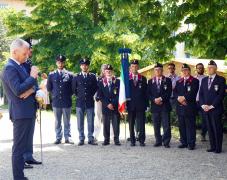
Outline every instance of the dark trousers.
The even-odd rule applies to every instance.
[[[222,115],[217,115],[215,113],[215,115],[211,112],[205,114],[206,118],[208,131],[210,143],[210,148],[216,151],[217,152],[221,152],[222,150],[223,132],[223,131]]]
[[[35,126],[35,120],[37,119],[33,118],[32,120],[31,127],[29,131],[27,144],[25,152],[23,155],[25,161],[33,160],[33,141]]]
[[[112,120],[112,124],[114,135],[114,140],[115,142],[119,141],[120,121],[119,114],[115,113],[116,112],[112,112],[108,114],[103,114],[103,127],[104,141],[109,142],[110,140],[110,123]]]
[[[162,141],[164,145],[168,145],[170,142],[171,138],[171,134],[170,117],[170,112],[164,111],[156,113],[157,112],[152,112],[153,119],[154,131],[156,142],[157,143],[162,143]],[[161,134],[161,125],[162,123],[163,131],[163,137]]]
[[[145,111],[129,111],[128,114],[129,124],[130,138],[132,143],[135,143],[135,123],[136,125],[136,130],[139,134],[138,135],[139,141],[140,143],[144,143],[145,139]]]
[[[180,141],[183,145],[191,147],[195,147],[196,137],[196,116],[192,116],[178,115],[179,127],[180,137]]]
[[[24,165],[24,160],[23,155],[26,150],[27,144],[29,137],[29,132],[32,125],[32,120],[34,119],[30,118],[32,119],[21,119],[13,120],[13,138],[12,157],[12,164],[13,174],[14,180],[20,180],[24,179],[24,171],[23,173]]]
[[[200,116],[202,121],[201,124],[201,136],[205,137],[207,133],[207,124],[205,114],[200,105],[198,101],[197,103],[198,111],[199,116]]]

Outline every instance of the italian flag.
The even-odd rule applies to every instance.
[[[125,85],[124,70],[122,62],[121,64],[121,68],[120,83],[119,98],[119,104],[118,109],[120,113],[122,113],[126,111],[126,103],[127,99],[126,98]]]

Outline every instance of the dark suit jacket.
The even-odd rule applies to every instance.
[[[5,66],[2,75],[2,80],[9,103],[9,108],[10,118],[14,120],[18,119],[33,118],[35,117],[36,109],[36,104],[35,95],[33,94],[28,97],[29,98],[23,99],[19,98],[19,96],[27,90],[31,88],[35,85],[36,81],[33,77],[29,76],[29,74],[19,65],[14,61],[10,59],[9,60],[8,62]]]
[[[174,91],[174,95],[178,98],[178,96],[184,96],[186,99],[187,104],[186,106],[182,105],[177,101],[177,105],[176,109],[178,114],[180,115],[191,116],[195,116],[197,113],[197,108],[196,99],[197,93],[199,89],[199,80],[191,76],[189,77],[184,86],[184,80],[182,77],[181,79],[177,81],[176,86]]]
[[[135,87],[132,77],[131,79],[130,77],[129,84],[131,100],[129,101],[127,101],[127,107],[128,111],[145,111],[148,106],[147,91],[147,80],[144,76],[138,75],[138,81]]]
[[[108,114],[112,112],[118,113],[118,107],[119,93],[120,81],[119,79],[115,79],[111,85],[111,91],[109,91],[109,89],[108,84],[103,81],[105,80],[100,80],[98,84],[98,91],[97,95],[101,101],[102,103],[102,110],[103,114]],[[114,107],[114,111],[110,110],[111,109],[107,108],[108,104],[112,104]]]
[[[72,84],[72,88],[73,92],[76,96],[76,107],[85,108],[83,107],[90,108],[94,107],[94,96],[97,90],[97,80],[95,74],[91,73],[88,73],[87,77],[85,79],[81,72],[73,78]]]
[[[73,77],[72,73],[65,70],[64,71],[63,76],[60,76],[60,75],[57,70],[55,71],[50,73],[48,77],[47,84],[47,90],[51,93],[52,101],[52,105],[53,107],[62,108],[68,108],[72,106],[72,81]]]
[[[160,92],[158,89],[157,84],[155,78],[151,79],[148,81],[147,94],[148,97],[151,102],[151,108],[152,112],[158,113],[157,112],[165,111],[167,112],[171,111],[170,99],[172,92],[172,84],[171,79],[163,76],[162,79],[160,88]],[[158,105],[154,103],[154,99],[159,97],[163,98],[162,99],[163,104],[162,105]]]
[[[33,67],[31,59],[26,59],[28,60],[24,63],[23,64],[23,65],[25,68],[28,74],[30,75],[31,69],[32,65]],[[35,91],[38,91],[39,89],[38,81],[36,79]]]
[[[224,77],[217,75],[216,75],[211,85],[210,89],[208,89],[208,78],[210,77],[205,77],[202,81],[199,94],[199,100],[200,106],[205,105],[212,105],[215,107],[211,111],[218,114],[222,114],[224,112],[223,101],[225,94],[225,85],[226,81]]]

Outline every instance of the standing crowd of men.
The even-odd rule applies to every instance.
[[[183,64],[181,71],[182,75],[181,77],[175,74],[175,66],[172,62],[168,66],[169,75],[164,77],[162,64],[156,63],[154,67],[154,76],[148,80],[138,72],[139,68],[139,61],[135,59],[130,62],[129,84],[131,100],[127,102],[127,106],[131,146],[135,146],[137,137],[140,146],[145,146],[145,126],[146,118],[145,114],[148,107],[151,109],[154,128],[155,143],[154,147],[164,146],[166,148],[170,148],[171,134],[171,127],[170,114],[173,109],[176,109],[180,135],[180,143],[179,148],[187,148],[194,151],[196,144],[196,117],[198,112],[202,119],[202,141],[206,140],[206,135],[207,129],[209,134],[210,146],[207,152],[222,153],[223,129],[222,115],[223,113],[223,101],[225,93],[225,78],[217,74],[217,64],[212,60],[209,62],[207,70],[208,76],[204,76],[204,66],[200,63],[196,65],[197,75],[193,78],[189,64]],[[118,104],[120,84],[120,80],[115,77],[113,67],[109,64],[103,65],[101,76],[99,77],[89,71],[90,60],[86,59],[79,60],[81,72],[75,75],[64,68],[66,58],[63,54],[56,57],[56,70],[50,73],[48,77],[46,86],[51,96],[53,110],[55,117],[55,125],[56,139],[55,144],[61,144],[64,135],[65,143],[74,144],[71,138],[71,133],[70,122],[72,103],[72,96],[76,95],[76,109],[77,125],[79,133],[79,141],[78,146],[85,145],[84,120],[86,114],[88,134],[87,133],[88,144],[93,145],[98,145],[98,142],[94,136],[94,124],[95,116],[99,116],[99,120],[103,122],[103,131],[104,141],[101,145],[106,146],[110,144],[110,131],[112,122],[114,140],[114,144],[118,146],[121,145],[119,138],[120,130],[120,114],[118,110]],[[42,164],[33,158],[33,138],[37,105],[35,97],[38,89],[37,81],[38,73],[38,68],[32,65],[30,59],[32,50],[30,44],[21,39],[15,39],[10,46],[11,57],[5,67],[2,74],[2,80],[9,102],[9,108],[10,118],[13,123],[14,131],[13,150],[12,154],[13,174],[15,180],[27,179],[24,175],[23,168],[32,168],[31,164]],[[99,112],[101,114],[95,114],[95,103],[101,105]],[[161,134],[161,125],[163,128],[163,134]],[[64,126],[62,127],[62,118]]]

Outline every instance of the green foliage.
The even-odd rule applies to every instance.
[[[116,1],[96,0],[61,0],[57,1],[53,0],[44,1],[38,0],[27,0],[27,5],[33,7],[30,17],[20,12],[16,12],[10,11],[5,18],[5,23],[8,28],[8,36],[17,35],[25,37],[31,37],[38,40],[38,44],[34,46],[34,62],[41,67],[42,71],[49,71],[54,69],[54,58],[58,53],[66,54],[68,61],[67,65],[70,70],[78,71],[78,60],[82,57],[90,57],[92,60],[91,67],[93,71],[99,72],[100,65],[104,63],[109,63],[116,67],[116,73],[119,74],[120,57],[118,53],[119,48],[125,46],[133,49],[132,58],[136,57],[142,60],[142,66],[150,64],[149,60],[158,61],[165,61],[172,57],[172,51],[175,45],[175,40],[171,37],[173,29],[177,29],[177,23],[166,24],[166,12],[163,8],[167,5],[154,0],[144,0],[140,1],[132,0],[120,0]]]
[[[4,21],[7,26],[9,36],[15,35],[23,37],[31,37],[39,41],[34,47],[34,54],[33,61],[40,66],[42,71],[52,71],[55,67],[55,56],[60,53],[67,55],[67,68],[74,71],[79,71],[78,60],[82,57],[88,57],[92,59],[91,70],[98,73],[102,63],[111,63],[115,68],[116,74],[119,75],[120,57],[118,53],[118,48],[125,46],[133,50],[131,58],[137,58],[141,60],[141,68],[156,61],[164,62],[172,58],[176,41],[185,41],[188,52],[195,56],[206,58],[218,58],[223,59],[226,57],[227,41],[227,31],[226,20],[227,14],[225,1],[213,0],[208,1],[202,0],[185,0],[180,5],[178,0],[165,0],[161,1],[155,0],[80,0],[49,0],[45,1],[39,0],[26,0],[28,6],[31,6],[33,10],[29,16],[26,15],[22,12],[9,11],[9,13],[5,13]],[[194,30],[181,33],[175,36],[174,34],[178,29],[183,21],[184,24],[192,24],[195,26]]]
[[[182,10],[182,19],[185,24],[192,24],[195,26],[193,31],[188,31],[184,33],[179,34],[178,39],[181,41],[185,41],[189,53],[202,58],[208,58],[225,59],[227,52],[227,0],[212,0],[208,1],[204,0],[187,0],[179,6],[178,10]]]
[[[9,44],[11,40],[8,36],[7,38],[6,32],[6,28],[3,23],[3,19],[1,17],[0,19],[0,70],[2,69],[6,61],[6,57],[7,58],[9,54],[8,55],[9,49]],[[0,14],[1,16],[1,12]]]

